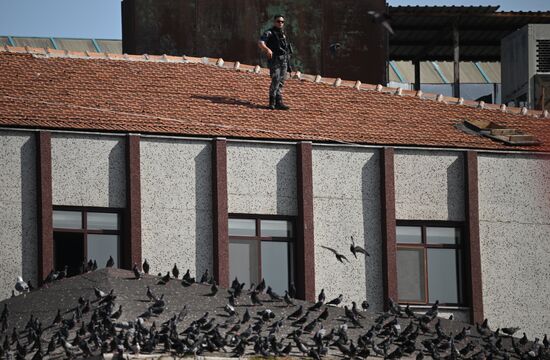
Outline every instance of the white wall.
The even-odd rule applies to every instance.
[[[36,175],[35,138],[33,134],[8,131],[0,131],[0,245],[2,256],[2,264],[0,274],[0,301],[10,296],[18,275],[27,280],[31,280],[32,285],[37,286],[37,250]]]
[[[141,187],[142,209],[142,257],[148,260],[153,274],[170,271],[175,262],[182,273],[189,268],[192,274],[202,275],[205,269],[212,270],[212,234],[211,147],[207,142],[142,138],[141,143]]]
[[[124,208],[126,204],[125,185],[126,181],[125,158],[125,139],[116,137],[53,133],[51,141],[52,151],[52,201],[54,205],[91,206]]]
[[[396,211],[396,220],[428,220],[465,221],[465,212],[464,163],[463,154],[459,152],[415,150],[396,150],[394,162]],[[469,321],[469,310],[464,308],[442,307],[441,316],[447,317],[452,314],[455,319]]]
[[[550,163],[550,159],[524,155],[501,155],[479,154],[478,163],[480,235],[482,270],[482,277],[484,312],[493,328],[508,326],[519,326],[530,336],[540,336],[550,330]]]
[[[296,151],[293,145],[281,145],[228,142],[227,147],[227,175],[228,197],[228,213],[237,213],[291,215],[297,215],[296,188],[297,184],[296,175]]]
[[[373,310],[382,310],[383,302],[381,227],[380,221],[379,150],[365,149],[314,147],[312,156],[313,168],[313,185],[316,292],[324,288],[328,299],[343,294],[345,302],[357,301],[359,305],[365,299],[370,303]],[[359,256],[356,260],[350,251],[350,238],[353,234],[357,244],[362,246],[370,253],[370,257]],[[350,263],[340,264],[332,253],[320,246],[322,245],[335,248],[349,259]]]
[[[395,177],[396,220],[441,220],[464,221],[464,192],[463,157],[461,153],[453,152],[410,150],[396,150],[394,159]]]

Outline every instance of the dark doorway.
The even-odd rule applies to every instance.
[[[62,270],[67,264],[68,268],[68,276],[71,276],[79,274],[79,269],[84,259],[84,241],[83,234],[79,233],[59,232],[54,232],[54,252],[55,266],[56,270]]]

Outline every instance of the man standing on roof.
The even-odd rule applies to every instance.
[[[278,15],[274,16],[274,23],[272,28],[264,32],[260,39],[258,44],[260,49],[265,53],[268,59],[268,65],[270,70],[271,82],[269,93],[269,109],[287,110],[290,108],[283,103],[282,92],[287,72],[291,73],[290,60],[290,56],[292,53],[292,48],[287,38],[283,29],[285,21],[283,15]]]

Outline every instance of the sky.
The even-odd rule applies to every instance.
[[[0,0],[0,35],[23,36],[42,36],[88,38],[113,39],[121,39],[121,0]],[[550,11],[550,0],[463,0],[459,1],[447,0],[389,0],[389,5],[501,5],[501,10],[508,11]]]

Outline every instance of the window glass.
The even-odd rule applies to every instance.
[[[82,213],[78,211],[69,211],[53,210],[53,227],[61,229],[82,229]]]
[[[252,241],[244,240],[230,240],[229,245],[229,256],[230,282],[237,277],[241,283],[245,282],[245,286],[249,287],[251,283],[258,284],[259,270],[259,263],[258,265],[259,256],[258,241],[250,240]]]
[[[398,286],[398,296],[400,301],[414,301],[425,302],[425,288],[424,255],[424,249],[399,249],[397,252],[397,264]]]
[[[288,247],[289,243],[285,242],[263,241],[261,243],[261,258],[262,274],[266,282],[266,285],[271,286],[274,291],[281,295],[288,289],[289,283],[289,266]]]
[[[460,235],[460,231],[458,228],[444,227],[427,227],[426,230],[427,244],[449,244],[453,245],[459,243]]]
[[[261,220],[260,228],[262,237],[292,237],[292,227],[290,221],[278,220]]]
[[[118,246],[118,241],[119,235],[88,234],[87,239],[87,254],[88,260],[96,260],[99,268],[105,267],[108,260],[111,255],[115,261],[114,267],[119,267],[118,260],[119,255]]]
[[[114,213],[107,213],[87,212],[87,228],[91,230],[118,230],[118,214]]]
[[[457,273],[456,250],[452,249],[428,249],[428,258],[429,300],[432,303],[438,300],[442,303],[458,304],[457,280]]]
[[[396,226],[396,239],[397,243],[409,243],[420,244],[422,241],[422,236],[421,227],[413,226]]]
[[[228,232],[229,236],[256,236],[256,219],[229,219]]]

